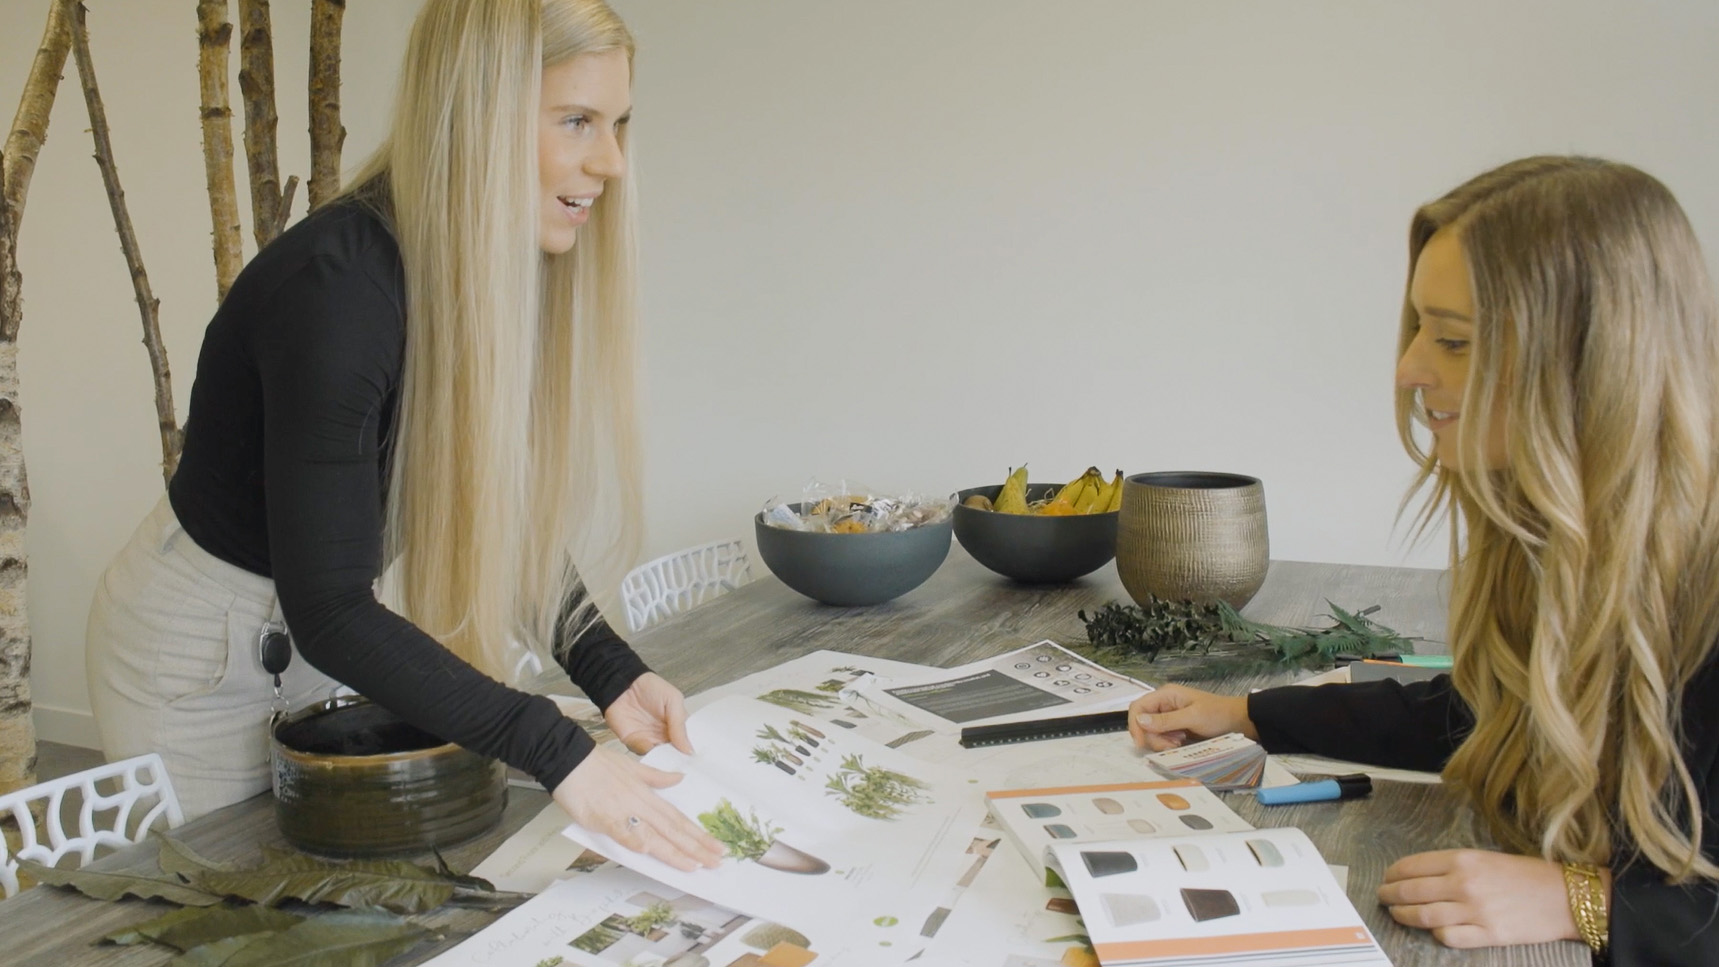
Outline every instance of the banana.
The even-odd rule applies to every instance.
[[[1109,486],[1110,490],[1107,496],[1107,501],[1101,512],[1117,512],[1121,508],[1124,478],[1122,471],[1118,468]]]
[[[1081,493],[1089,483],[1088,475],[1084,473],[1063,486],[1055,495],[1052,502],[1059,501],[1066,501],[1071,507],[1075,504]]]
[[[1109,501],[1112,486],[1100,475],[1094,490],[1094,496],[1091,502],[1090,508],[1086,513],[1104,513]]]
[[[1083,478],[1089,482],[1074,505],[1076,514],[1087,514],[1097,512],[1098,508],[1102,506],[1099,502],[1105,483],[1101,472],[1095,467],[1089,467]]]
[[[1016,469],[1008,477],[993,505],[995,511],[1004,513],[1025,514],[1029,512],[1026,501],[1027,469],[1024,465]]]

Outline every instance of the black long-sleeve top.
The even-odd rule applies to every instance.
[[[382,565],[382,535],[391,441],[406,342],[404,278],[398,246],[384,221],[365,205],[345,201],[317,211],[267,246],[244,268],[206,330],[192,392],[182,458],[169,487],[170,502],[185,531],[199,546],[225,562],[273,579],[299,655],[312,665],[422,729],[528,772],[551,790],[593,749],[593,741],[548,699],[510,688],[483,674],[377,600],[372,587]],[[566,672],[600,707],[606,708],[648,669],[625,642],[600,620],[567,651]]]
[[[1439,771],[1474,725],[1472,714],[1452,687],[1448,675],[1406,685],[1390,681],[1311,687],[1286,687],[1256,692],[1248,698],[1248,712],[1267,751],[1316,754],[1398,768]],[[1719,965],[1719,884],[1707,880],[1684,886],[1669,886],[1663,873],[1625,847],[1615,852],[1609,930],[1610,963],[1623,967],[1638,965]],[[1699,794],[1703,818],[1702,851],[1709,860],[1719,861],[1719,660],[1714,660],[1692,680],[1684,692],[1682,714],[1683,756]]]

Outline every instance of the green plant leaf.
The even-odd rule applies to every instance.
[[[281,932],[269,935],[247,945],[222,963],[222,967],[321,967],[338,963],[344,967],[374,967],[407,950],[431,935],[427,929],[411,921],[375,910],[347,910],[327,913],[307,919]]]
[[[236,865],[211,861],[201,856],[188,846],[158,830],[153,830],[150,835],[159,845],[157,863],[165,873],[188,876],[205,871],[231,871],[237,869]]]
[[[256,869],[225,872],[204,872],[190,875],[197,888],[223,896],[234,896],[271,907],[289,899],[346,906],[375,906],[401,913],[416,913],[433,909],[447,902],[454,894],[454,884],[435,873],[407,862],[392,860],[367,860],[336,863],[289,851],[264,848],[264,864]]]
[[[160,931],[180,922],[202,916],[209,912],[210,908],[192,907],[183,907],[165,915],[141,922],[104,936],[103,941],[118,945],[131,945],[153,941]]]
[[[274,935],[267,933],[260,933],[227,938],[194,948],[169,961],[168,967],[221,967],[226,964],[243,949]]]
[[[221,896],[181,882],[177,879],[137,874],[51,868],[29,859],[20,859],[20,868],[41,883],[69,887],[95,899],[115,900],[128,895],[146,899],[162,899],[185,906],[211,906],[221,902]]]
[[[303,920],[303,916],[271,908],[247,905],[242,907],[188,908],[139,924],[105,938],[116,943],[132,943],[149,940],[164,944],[183,952],[229,938],[248,935],[281,931]]]

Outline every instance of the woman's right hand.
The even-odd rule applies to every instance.
[[[604,747],[597,747],[553,790],[552,797],[580,826],[606,835],[628,849],[648,855],[684,872],[702,867],[716,867],[726,852],[722,844],[654,791],[680,782],[682,775],[655,769]]]
[[[1232,732],[1240,732],[1253,739],[1258,739],[1258,732],[1248,715],[1246,696],[1223,696],[1178,685],[1166,685],[1135,699],[1129,707],[1129,731],[1135,745],[1161,751],[1181,746],[1191,739],[1205,739]]]

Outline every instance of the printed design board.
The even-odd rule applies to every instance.
[[[895,677],[880,683],[883,695],[953,726],[989,725],[1126,708],[1133,699],[1152,689],[1146,684],[1111,671],[1046,640],[1000,656],[949,669],[920,669],[916,675]]]
[[[642,759],[647,765],[684,774],[680,782],[658,793],[725,843],[730,852],[717,869],[684,873],[575,824],[565,834],[586,847],[665,884],[748,914],[854,940],[880,964],[912,956],[941,921],[950,889],[971,863],[972,830],[984,816],[983,802],[961,778],[856,735],[817,726],[795,711],[746,698],[728,697],[704,706],[687,721],[696,759],[663,745]]]

